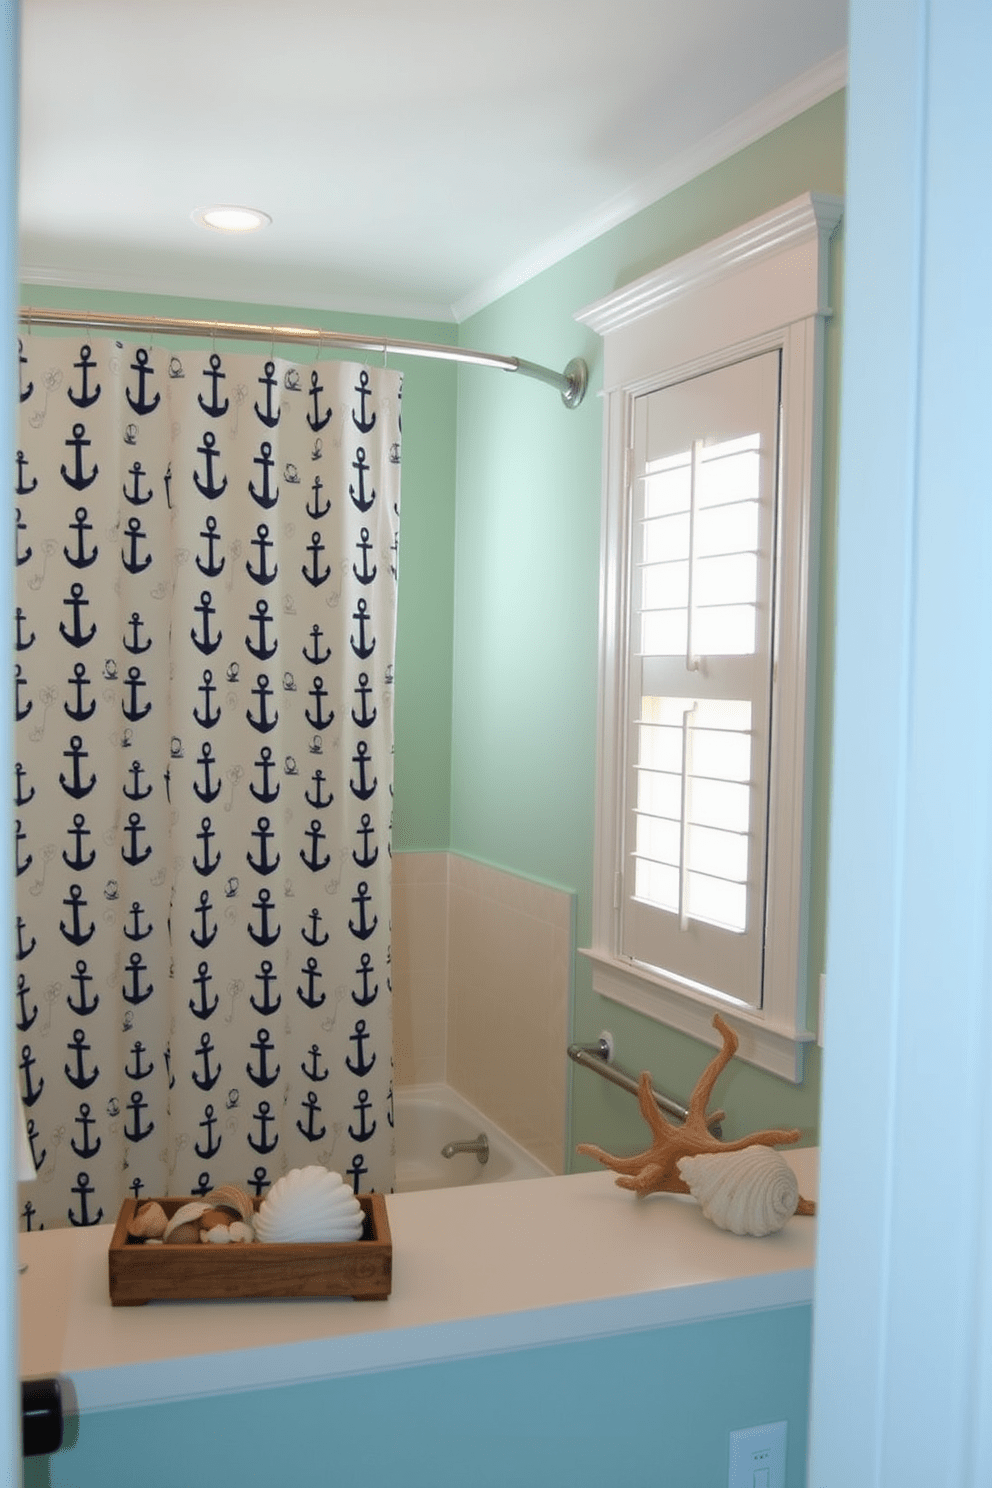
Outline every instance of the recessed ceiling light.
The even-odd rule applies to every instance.
[[[191,216],[197,224],[219,232],[237,233],[252,232],[270,224],[272,220],[268,214],[257,209],[238,206],[219,205],[195,210]]]

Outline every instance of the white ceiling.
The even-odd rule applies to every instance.
[[[22,278],[27,281],[460,320],[535,272],[844,84],[847,0],[375,0],[22,0]],[[232,239],[193,225],[191,212],[215,202],[258,206],[275,219],[262,233]]]

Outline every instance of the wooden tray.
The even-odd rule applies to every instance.
[[[123,1203],[111,1239],[108,1258],[110,1299],[114,1306],[135,1306],[158,1300],[182,1300],[352,1296],[356,1300],[386,1299],[391,1291],[392,1245],[384,1195],[376,1193],[357,1196],[365,1214],[365,1232],[356,1242],[272,1244],[145,1244],[128,1236],[127,1227],[140,1203],[132,1198]],[[168,1217],[190,1200],[188,1196],[158,1199]]]

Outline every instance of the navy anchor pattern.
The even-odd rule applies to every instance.
[[[83,1226],[112,1220],[124,1196],[206,1192],[215,1182],[236,1181],[261,1195],[287,1168],[317,1161],[341,1171],[358,1191],[391,1188],[390,826],[392,791],[392,669],[399,509],[400,375],[345,363],[315,365],[189,349],[178,354],[100,339],[24,340],[20,347],[20,424],[14,468],[17,580],[15,623],[15,1011],[18,1077],[38,1179],[21,1214],[22,1227]]]

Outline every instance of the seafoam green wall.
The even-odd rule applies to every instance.
[[[26,1463],[25,1488],[162,1488],[239,1483],[288,1488],[360,1483],[367,1488],[597,1488],[638,1483],[674,1488],[715,1488],[728,1482],[730,1432],[767,1422],[787,1421],[787,1488],[804,1485],[810,1341],[810,1307],[797,1306],[716,1321],[444,1363],[159,1406],[95,1413],[71,1420],[62,1452]]]
[[[395,357],[392,363],[404,371],[400,574],[397,628],[395,699],[395,791],[393,843],[396,850],[444,850],[449,840],[456,374],[452,364]],[[22,289],[22,304],[117,313],[270,324],[291,324],[449,344],[457,338],[453,324],[369,316],[335,315],[289,305],[263,305],[32,286]],[[276,347],[276,351],[304,362],[315,358],[307,348]],[[362,352],[343,352],[344,357],[362,362]],[[230,343],[232,349],[251,349],[244,343]]]
[[[451,846],[459,852],[578,892],[578,946],[590,944],[595,785],[595,743],[602,424],[600,341],[574,322],[573,313],[641,275],[811,189],[842,195],[844,170],[844,96],[839,93],[610,231],[466,321],[459,330],[461,344],[513,353],[560,369],[577,353],[591,364],[591,389],[579,410],[565,411],[556,394],[519,379],[463,370],[459,374]],[[838,313],[828,334],[829,376],[814,825],[811,984],[813,1020],[817,974],[823,968],[827,780],[830,703],[837,386],[840,330]],[[636,1069],[651,1068],[659,1086],[685,1098],[710,1054],[704,1045],[593,995],[587,962],[577,958],[573,1036],[588,1041],[608,1026],[617,1038],[616,1058]],[[799,1088],[738,1062],[722,1078],[717,1098],[728,1109],[727,1136],[764,1126],[797,1125],[807,1143],[816,1139],[819,1098],[819,1058],[815,1049],[807,1058],[805,1083]],[[571,1146],[586,1139],[628,1152],[644,1145],[645,1130],[631,1098],[584,1071],[573,1071]],[[835,307],[840,305],[841,246],[838,241],[833,260]]]

